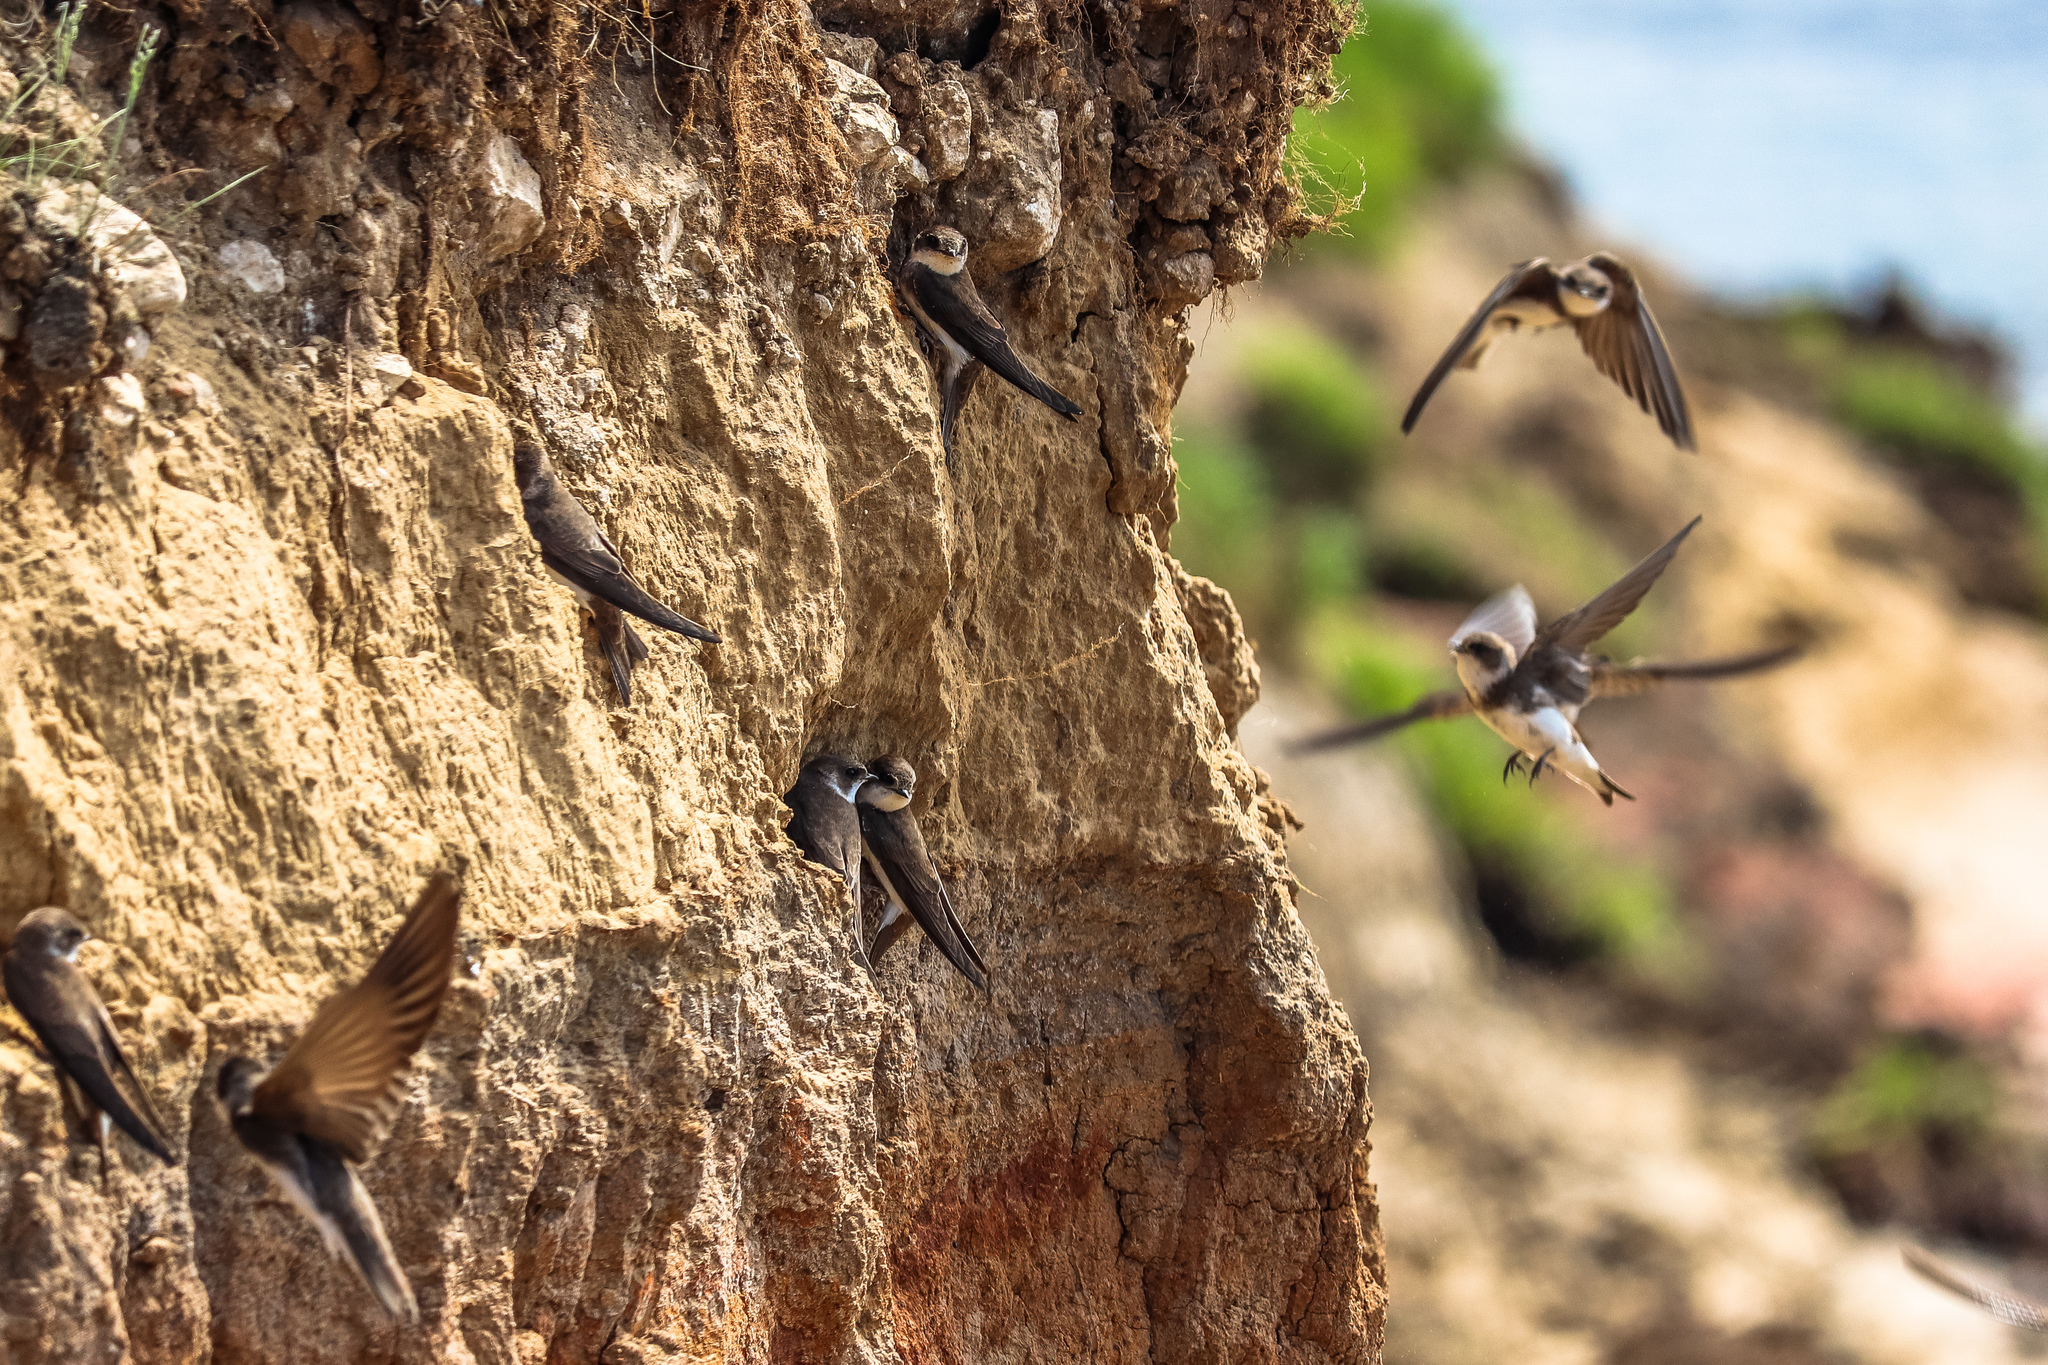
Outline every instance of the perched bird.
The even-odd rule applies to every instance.
[[[47,907],[31,912],[20,921],[0,975],[12,1004],[31,1026],[79,1111],[89,1120],[96,1116],[103,1157],[109,1121],[167,1164],[174,1161],[163,1124],[121,1048],[110,1019],[93,986],[75,964],[78,950],[92,935],[73,917],[62,909]]]
[[[899,292],[914,318],[921,348],[939,380],[942,395],[941,434],[949,465],[953,455],[953,432],[956,419],[984,366],[1063,417],[1076,421],[1084,409],[1040,379],[1013,351],[1004,329],[985,306],[965,268],[968,250],[965,238],[953,228],[941,226],[920,234],[898,277]]]
[[[331,1254],[351,1262],[390,1317],[415,1322],[419,1312],[409,1282],[397,1263],[376,1209],[354,1169],[385,1136],[402,1100],[400,1072],[429,1032],[448,988],[454,964],[460,895],[452,876],[437,874],[360,983],[326,1000],[277,1066],[266,1074],[258,1063],[241,1055],[228,1058],[217,1076],[217,1093],[235,1134],[291,1201],[318,1229]]]
[[[1911,1269],[1933,1283],[1974,1303],[2000,1322],[2038,1332],[2048,1332],[2048,1307],[2008,1291],[1984,1283],[1966,1275],[1919,1247],[1908,1245],[1902,1248],[1903,1259]]]
[[[877,969],[885,952],[915,921],[952,965],[977,988],[989,989],[985,963],[958,920],[949,897],[930,858],[910,807],[917,777],[912,766],[901,757],[887,756],[868,764],[869,776],[856,793],[863,853],[889,901],[868,951],[869,962]]]
[[[1660,330],[1629,268],[1610,253],[1599,253],[1558,268],[1541,256],[1513,267],[1465,325],[1419,387],[1401,422],[1403,433],[1411,431],[1426,403],[1453,368],[1476,368],[1490,345],[1502,335],[1569,324],[1598,369],[1624,389],[1681,449],[1697,449],[1686,400]]]
[[[860,877],[862,851],[860,818],[853,801],[869,774],[866,767],[843,755],[825,755],[804,764],[794,788],[783,798],[794,813],[787,831],[809,860],[827,867],[842,878],[852,898],[851,939],[853,956],[872,972],[863,948]]]
[[[631,665],[647,657],[646,647],[620,612],[636,616],[656,626],[706,643],[719,643],[721,637],[668,608],[648,595],[626,570],[615,547],[581,503],[562,486],[539,442],[524,437],[515,442],[515,472],[527,524],[540,548],[543,565],[557,582],[570,589],[584,607],[592,612],[623,703],[630,704]]]
[[[1534,759],[1530,782],[1547,767],[1554,768],[1611,804],[1615,795],[1635,799],[1602,771],[1575,727],[1580,710],[1589,699],[1641,693],[1667,681],[1716,679],[1754,672],[1787,662],[1801,651],[1796,645],[1714,660],[1624,666],[1586,657],[1585,651],[1626,619],[1653,585],[1701,518],[1697,518],[1592,600],[1538,631],[1533,602],[1519,584],[1485,602],[1463,622],[1448,642],[1463,689],[1428,694],[1405,712],[1361,722],[1296,742],[1296,752],[1314,751],[1373,738],[1417,721],[1474,714],[1515,748],[1502,775],[1515,770],[1526,756]]]

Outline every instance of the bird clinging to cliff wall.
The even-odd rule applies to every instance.
[[[951,964],[975,986],[988,990],[986,965],[956,915],[949,896],[932,862],[910,808],[916,781],[915,769],[901,757],[887,756],[868,763],[869,776],[856,793],[863,853],[889,900],[868,953],[870,964],[877,968],[886,950],[908,929],[913,918]]]
[[[349,1260],[392,1318],[415,1322],[419,1312],[409,1282],[396,1260],[378,1213],[351,1164],[365,1161],[387,1132],[401,1102],[400,1072],[431,1029],[450,982],[455,956],[460,894],[452,877],[439,873],[433,879],[360,983],[326,1000],[278,1065],[267,1073],[249,1057],[229,1057],[217,1075],[216,1090],[236,1136],[301,1212],[315,1225],[333,1256]]]
[[[1453,368],[1476,368],[1492,342],[1513,332],[1570,325],[1594,364],[1656,418],[1662,431],[1682,449],[1697,449],[1686,400],[1660,330],[1630,269],[1612,254],[1598,253],[1558,268],[1541,256],[1513,267],[1466,323],[1420,386],[1403,417],[1401,431],[1410,432],[1430,398]]]
[[[1585,657],[1585,650],[1621,624],[1655,583],[1701,518],[1697,518],[1590,601],[1538,631],[1533,602],[1519,584],[1475,608],[1449,640],[1462,690],[1431,693],[1400,714],[1378,717],[1296,742],[1296,751],[1318,750],[1374,738],[1418,721],[1474,714],[1516,748],[1502,776],[1518,767],[1524,755],[1534,759],[1530,782],[1548,765],[1612,804],[1614,795],[1635,799],[1600,768],[1575,727],[1579,712],[1588,700],[1644,692],[1666,681],[1711,679],[1741,675],[1785,663],[1801,652],[1796,645],[1714,660],[1623,666]]]
[[[75,964],[79,948],[92,937],[82,924],[62,909],[45,906],[22,918],[1,972],[10,1002],[31,1026],[77,1107],[89,1120],[97,1115],[102,1154],[109,1120],[166,1164],[174,1162],[163,1124],[121,1048],[110,1019],[93,986]]]
[[[851,946],[855,960],[872,972],[862,941],[860,870],[862,857],[861,821],[853,801],[869,774],[865,766],[843,755],[824,755],[803,765],[795,786],[783,798],[794,814],[787,831],[809,860],[821,864],[840,876],[852,897]]]
[[[1067,420],[1077,420],[1083,409],[1041,379],[1013,351],[1003,327],[984,304],[965,268],[969,249],[962,234],[943,225],[920,233],[897,279],[899,292],[913,316],[921,348],[941,384],[941,443],[951,464],[955,421],[984,365]]]
[[[523,436],[515,441],[515,472],[527,524],[541,551],[542,562],[552,577],[575,594],[579,602],[592,613],[623,704],[631,705],[630,680],[633,664],[648,657],[646,646],[618,612],[629,613],[661,628],[707,643],[721,643],[719,636],[653,599],[627,572],[617,550],[582,504],[562,486],[540,444]]]

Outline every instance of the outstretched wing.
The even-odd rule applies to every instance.
[[[1526,654],[1537,633],[1536,610],[1525,588],[1518,584],[1486,600],[1467,617],[1450,639],[1453,646],[1475,633],[1488,632],[1498,635],[1512,646],[1518,659]]]
[[[1717,659],[1658,664],[1616,665],[1601,660],[1591,663],[1591,696],[1597,698],[1636,695],[1650,691],[1667,682],[1723,679],[1766,670],[1794,660],[1804,651],[1802,646],[1794,644],[1773,649]]]
[[[1514,266],[1480,305],[1451,343],[1419,387],[1402,419],[1401,428],[1404,434],[1410,432],[1433,393],[1479,339],[1495,310],[1510,299],[1539,286],[1545,291],[1551,290],[1547,258],[1539,257]]]
[[[1659,327],[1630,269],[1611,254],[1599,253],[1587,258],[1589,264],[1609,277],[1613,287],[1608,306],[1593,316],[1575,320],[1575,330],[1582,346],[1597,368],[1630,395],[1646,413],[1654,415],[1662,431],[1682,449],[1697,449],[1687,403]]]
[[[1462,690],[1430,693],[1405,711],[1340,727],[1292,741],[1289,746],[1289,752],[1300,754],[1316,752],[1373,739],[1419,721],[1460,716],[1472,711],[1470,700]]]
[[[1635,608],[1668,566],[1679,547],[1701,520],[1697,516],[1665,544],[1639,562],[1612,585],[1574,611],[1550,623],[1539,634],[1532,655],[1554,649],[1573,655],[1579,655],[1621,623]]]
[[[369,971],[357,985],[328,999],[282,1060],[253,1093],[252,1108],[257,1115],[333,1145],[352,1161],[363,1162],[388,1129],[400,1101],[399,1072],[429,1032],[448,987],[454,960],[460,896],[452,876],[437,873]]]
[[[2048,1332],[2048,1307],[2018,1295],[1984,1283],[1964,1274],[1921,1248],[1909,1244],[1902,1248],[1903,1259],[1910,1268],[1931,1282],[1976,1304],[1999,1321],[2038,1332]]]

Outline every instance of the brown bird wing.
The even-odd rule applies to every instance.
[[[1666,682],[1722,679],[1760,671],[1792,661],[1804,651],[1795,644],[1772,649],[1716,659],[1659,664],[1616,665],[1603,660],[1591,663],[1591,697],[1598,698],[1635,695],[1650,691]]]
[[[1401,428],[1404,434],[1410,432],[1431,396],[1479,338],[1495,310],[1510,299],[1538,286],[1544,295],[1554,291],[1546,258],[1538,257],[1514,266],[1480,305],[1448,347],[1419,387],[1402,419]]]
[[[1550,623],[1539,634],[1524,663],[1553,648],[1577,656],[1620,624],[1636,607],[1653,584],[1660,578],[1681,544],[1702,519],[1697,516],[1665,544],[1639,562],[1612,585],[1574,611]]]
[[[1654,415],[1662,431],[1682,449],[1697,449],[1685,396],[1659,328],[1630,269],[1612,255],[1600,253],[1587,258],[1588,263],[1608,276],[1613,286],[1608,306],[1593,316],[1576,320],[1574,326],[1583,348],[1599,370],[1626,391],[1646,413]]]
[[[432,1025],[449,984],[454,958],[460,894],[451,876],[438,873],[363,979],[355,986],[327,999],[277,1067],[255,1090],[251,1105],[256,1115],[333,1145],[352,1161],[363,1162],[388,1129],[399,1103],[398,1072],[420,1045]]]
[[[869,805],[859,808],[864,849],[885,886],[894,890],[906,909],[951,964],[976,987],[988,989],[985,963],[958,921],[944,887],[933,866],[920,832],[908,809],[886,813]]]
[[[1427,694],[1406,711],[1370,719],[1291,741],[1289,751],[1300,755],[1373,739],[1418,721],[1459,716],[1471,711],[1471,702],[1462,690],[1448,691]]]
[[[1907,1245],[1901,1249],[1904,1261],[1914,1271],[1933,1283],[1976,1304],[1999,1321],[2038,1332],[2048,1332],[2048,1307],[2018,1295],[1984,1283],[1964,1274],[1917,1246]]]

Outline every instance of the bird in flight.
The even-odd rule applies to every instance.
[[[1077,420],[1084,409],[1050,386],[1014,353],[1004,328],[984,304],[966,268],[968,249],[965,238],[956,230],[941,225],[919,235],[898,277],[899,293],[913,316],[921,349],[936,373],[941,389],[941,437],[949,465],[953,456],[953,430],[959,413],[984,366],[1067,420]]]
[[[392,1250],[379,1215],[354,1168],[383,1140],[400,1105],[403,1087],[399,1074],[430,1031],[450,982],[455,954],[460,895],[452,876],[436,875],[361,982],[326,1000],[277,1066],[267,1072],[250,1057],[230,1056],[217,1075],[216,1091],[236,1137],[320,1233],[331,1254],[352,1264],[390,1316],[410,1324],[420,1316],[412,1289]]]
[[[1695,450],[1696,444],[1686,400],[1659,327],[1630,269],[1616,257],[1603,251],[1560,267],[1541,257],[1514,266],[1469,319],[1419,387],[1400,423],[1404,435],[1413,429],[1425,405],[1453,368],[1476,369],[1490,345],[1504,335],[1570,325],[1593,364],[1657,420],[1662,432],[1682,449]]]
[[[1538,631],[1535,608],[1520,584],[1486,601],[1469,615],[1448,642],[1462,687],[1427,695],[1405,711],[1352,724],[1295,742],[1296,752],[1311,752],[1375,738],[1417,721],[1474,714],[1514,747],[1502,778],[1531,758],[1530,783],[1547,768],[1559,771],[1612,806],[1614,796],[1635,799],[1603,771],[1576,728],[1577,715],[1590,699],[1642,693],[1668,681],[1719,679],[1763,670],[1789,661],[1801,651],[1797,645],[1711,660],[1623,665],[1587,656],[1585,651],[1625,620],[1655,583],[1701,518],[1697,518],[1590,601]]]

